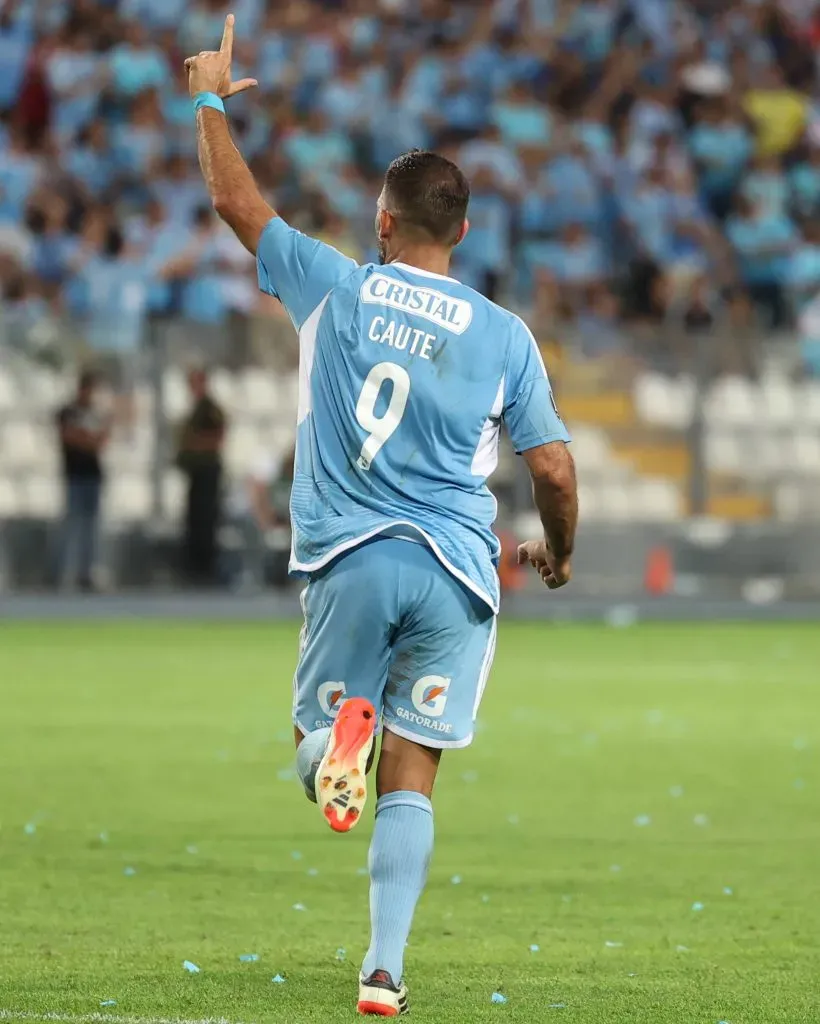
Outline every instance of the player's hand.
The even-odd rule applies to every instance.
[[[560,588],[570,581],[572,573],[570,558],[556,559],[544,540],[523,542],[518,548],[517,554],[518,565],[525,565],[528,561],[538,573],[547,587],[552,590]]]
[[[192,98],[202,92],[211,92],[224,99],[256,86],[257,80],[248,78],[235,82],[231,82],[231,67],[234,26],[234,14],[227,14],[222,40],[219,51],[203,51],[194,57],[190,57],[185,60],[185,68],[188,73],[189,91]]]

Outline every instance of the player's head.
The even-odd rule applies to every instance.
[[[394,160],[387,169],[381,194],[379,198],[376,225],[379,255],[382,263],[389,262],[402,247],[409,245],[435,246],[450,250],[462,240],[468,229],[466,216],[470,193],[469,185],[464,174],[453,162],[431,151],[412,150]]]

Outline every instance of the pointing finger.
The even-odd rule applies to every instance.
[[[232,53],[234,27],[234,14],[228,14],[225,21],[225,25],[222,39],[220,47],[220,53],[227,55],[230,60]]]

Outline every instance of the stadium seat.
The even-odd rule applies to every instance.
[[[791,454],[795,471],[802,476],[820,478],[820,432],[800,431],[793,436],[791,448]]]
[[[634,505],[631,510],[635,520],[649,522],[670,522],[675,521],[682,516],[682,503],[680,489],[671,481],[660,478],[644,478],[635,482],[632,487]]]
[[[237,423],[228,432],[225,447],[225,459],[226,467],[231,475],[238,476],[244,475],[258,456],[270,443],[265,431],[261,431],[246,423]]]
[[[724,377],[713,386],[706,399],[705,411],[707,422],[716,426],[736,426],[741,427],[753,424],[760,418],[759,395],[756,387],[742,377]]]
[[[613,483],[602,485],[598,491],[598,497],[599,519],[609,521],[621,522],[633,518],[637,513],[636,494],[632,483],[625,481],[621,483]]]
[[[684,430],[691,424],[694,406],[695,389],[694,382],[690,377],[682,376],[671,378],[653,372],[641,373],[636,379],[633,394],[633,399],[639,418],[647,424],[675,430]]]
[[[760,389],[761,411],[763,420],[773,427],[785,426],[794,422],[797,405],[797,398],[789,380],[781,377],[768,377],[762,384]]]
[[[572,429],[572,451],[580,471],[586,474],[599,473],[606,471],[612,461],[612,452],[606,434],[598,429],[580,424]]]
[[[252,367],[245,370],[240,377],[238,384],[239,400],[245,410],[252,415],[263,417],[275,417],[280,406],[280,397],[276,379],[270,371]]]
[[[106,511],[111,520],[118,522],[128,522],[140,520],[148,517],[151,511],[151,490],[149,478],[145,475],[130,475],[113,477],[107,489]]]
[[[586,484],[579,484],[578,490],[579,510],[579,520],[582,522],[594,522],[600,518],[599,494],[598,487]]]
[[[38,470],[49,464],[49,449],[53,450],[55,443],[53,436],[49,436],[43,428],[39,428],[29,421],[15,420],[5,424],[0,431],[0,461],[5,467],[29,471]]]
[[[236,399],[237,395],[236,378],[226,369],[220,368],[211,372],[209,379],[209,385],[211,393],[222,408],[228,415],[232,415],[237,405]]]
[[[62,490],[59,479],[55,476],[39,475],[33,475],[25,479],[21,489],[23,498],[23,512],[35,518],[53,519],[59,515],[63,506]]]
[[[0,520],[12,518],[20,514],[22,505],[20,489],[13,479],[8,477],[0,477]]]
[[[181,370],[173,368],[166,371],[162,380],[162,394],[163,412],[171,421],[179,421],[191,407],[191,399],[185,378]]]
[[[0,366],[0,415],[12,413],[16,408],[18,401],[18,390],[14,379],[10,373]]]
[[[820,428],[820,381],[807,381],[796,390],[794,412],[798,420],[803,424]]]
[[[738,474],[742,473],[743,463],[741,448],[738,439],[733,433],[722,430],[711,430],[707,432],[705,444],[705,456],[707,468],[715,473]]]
[[[53,372],[39,369],[29,371],[26,375],[24,383],[24,391],[27,408],[39,412],[55,412],[66,401],[67,391],[64,381]]]

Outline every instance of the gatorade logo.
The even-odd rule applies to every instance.
[[[325,715],[332,718],[336,716],[340,704],[346,693],[345,682],[330,681],[323,683],[318,687],[317,696],[320,705]]]
[[[450,678],[432,675],[421,678],[414,684],[411,695],[413,703],[417,710],[424,715],[437,718],[444,714]]]

